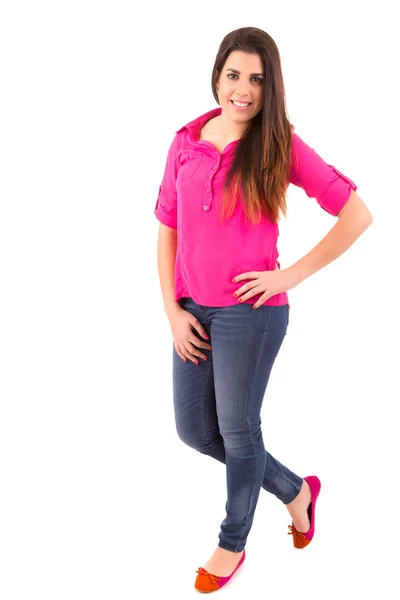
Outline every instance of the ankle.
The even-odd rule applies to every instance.
[[[302,485],[299,492],[295,498],[289,503],[285,506],[292,508],[305,503],[306,499],[311,499],[311,491],[308,483],[304,480],[303,479]]]

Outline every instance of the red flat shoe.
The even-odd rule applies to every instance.
[[[307,546],[313,538],[315,530],[315,512],[316,502],[321,489],[321,482],[317,476],[307,476],[303,478],[309,485],[311,492],[311,501],[307,510],[311,525],[310,530],[304,533],[297,531],[292,520],[292,525],[287,526],[292,530],[287,535],[293,535],[293,543],[295,548],[301,549]]]
[[[199,592],[207,593],[219,590],[222,587],[229,581],[245,560],[245,549],[238,564],[230,575],[225,577],[221,576],[217,576],[210,573],[201,567],[196,571],[198,574],[194,586]]]

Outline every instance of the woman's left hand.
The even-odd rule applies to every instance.
[[[289,290],[295,287],[298,283],[295,278],[293,272],[289,269],[285,269],[281,270],[276,266],[274,271],[249,272],[240,274],[234,277],[233,282],[237,283],[244,280],[252,280],[241,287],[232,295],[238,299],[238,302],[242,302],[258,294],[263,294],[253,306],[254,310],[262,305],[266,300],[275,295]]]

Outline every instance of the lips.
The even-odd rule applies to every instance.
[[[250,102],[245,102],[247,103],[243,103],[249,106],[253,103]],[[232,100],[229,101],[233,104],[234,104],[234,101]],[[236,101],[239,102],[241,101]]]
[[[237,113],[242,112],[246,112],[250,110],[252,103],[248,103],[243,106],[240,106],[234,103],[234,101],[230,100],[233,110]]]

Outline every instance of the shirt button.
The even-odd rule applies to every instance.
[[[206,205],[202,208],[206,211],[208,210],[208,206]]]
[[[212,177],[212,176],[211,174],[208,178],[210,181]]]
[[[207,188],[207,192],[210,192],[210,188]]]
[[[215,170],[213,171],[217,170],[217,166],[214,166],[213,170]]]

